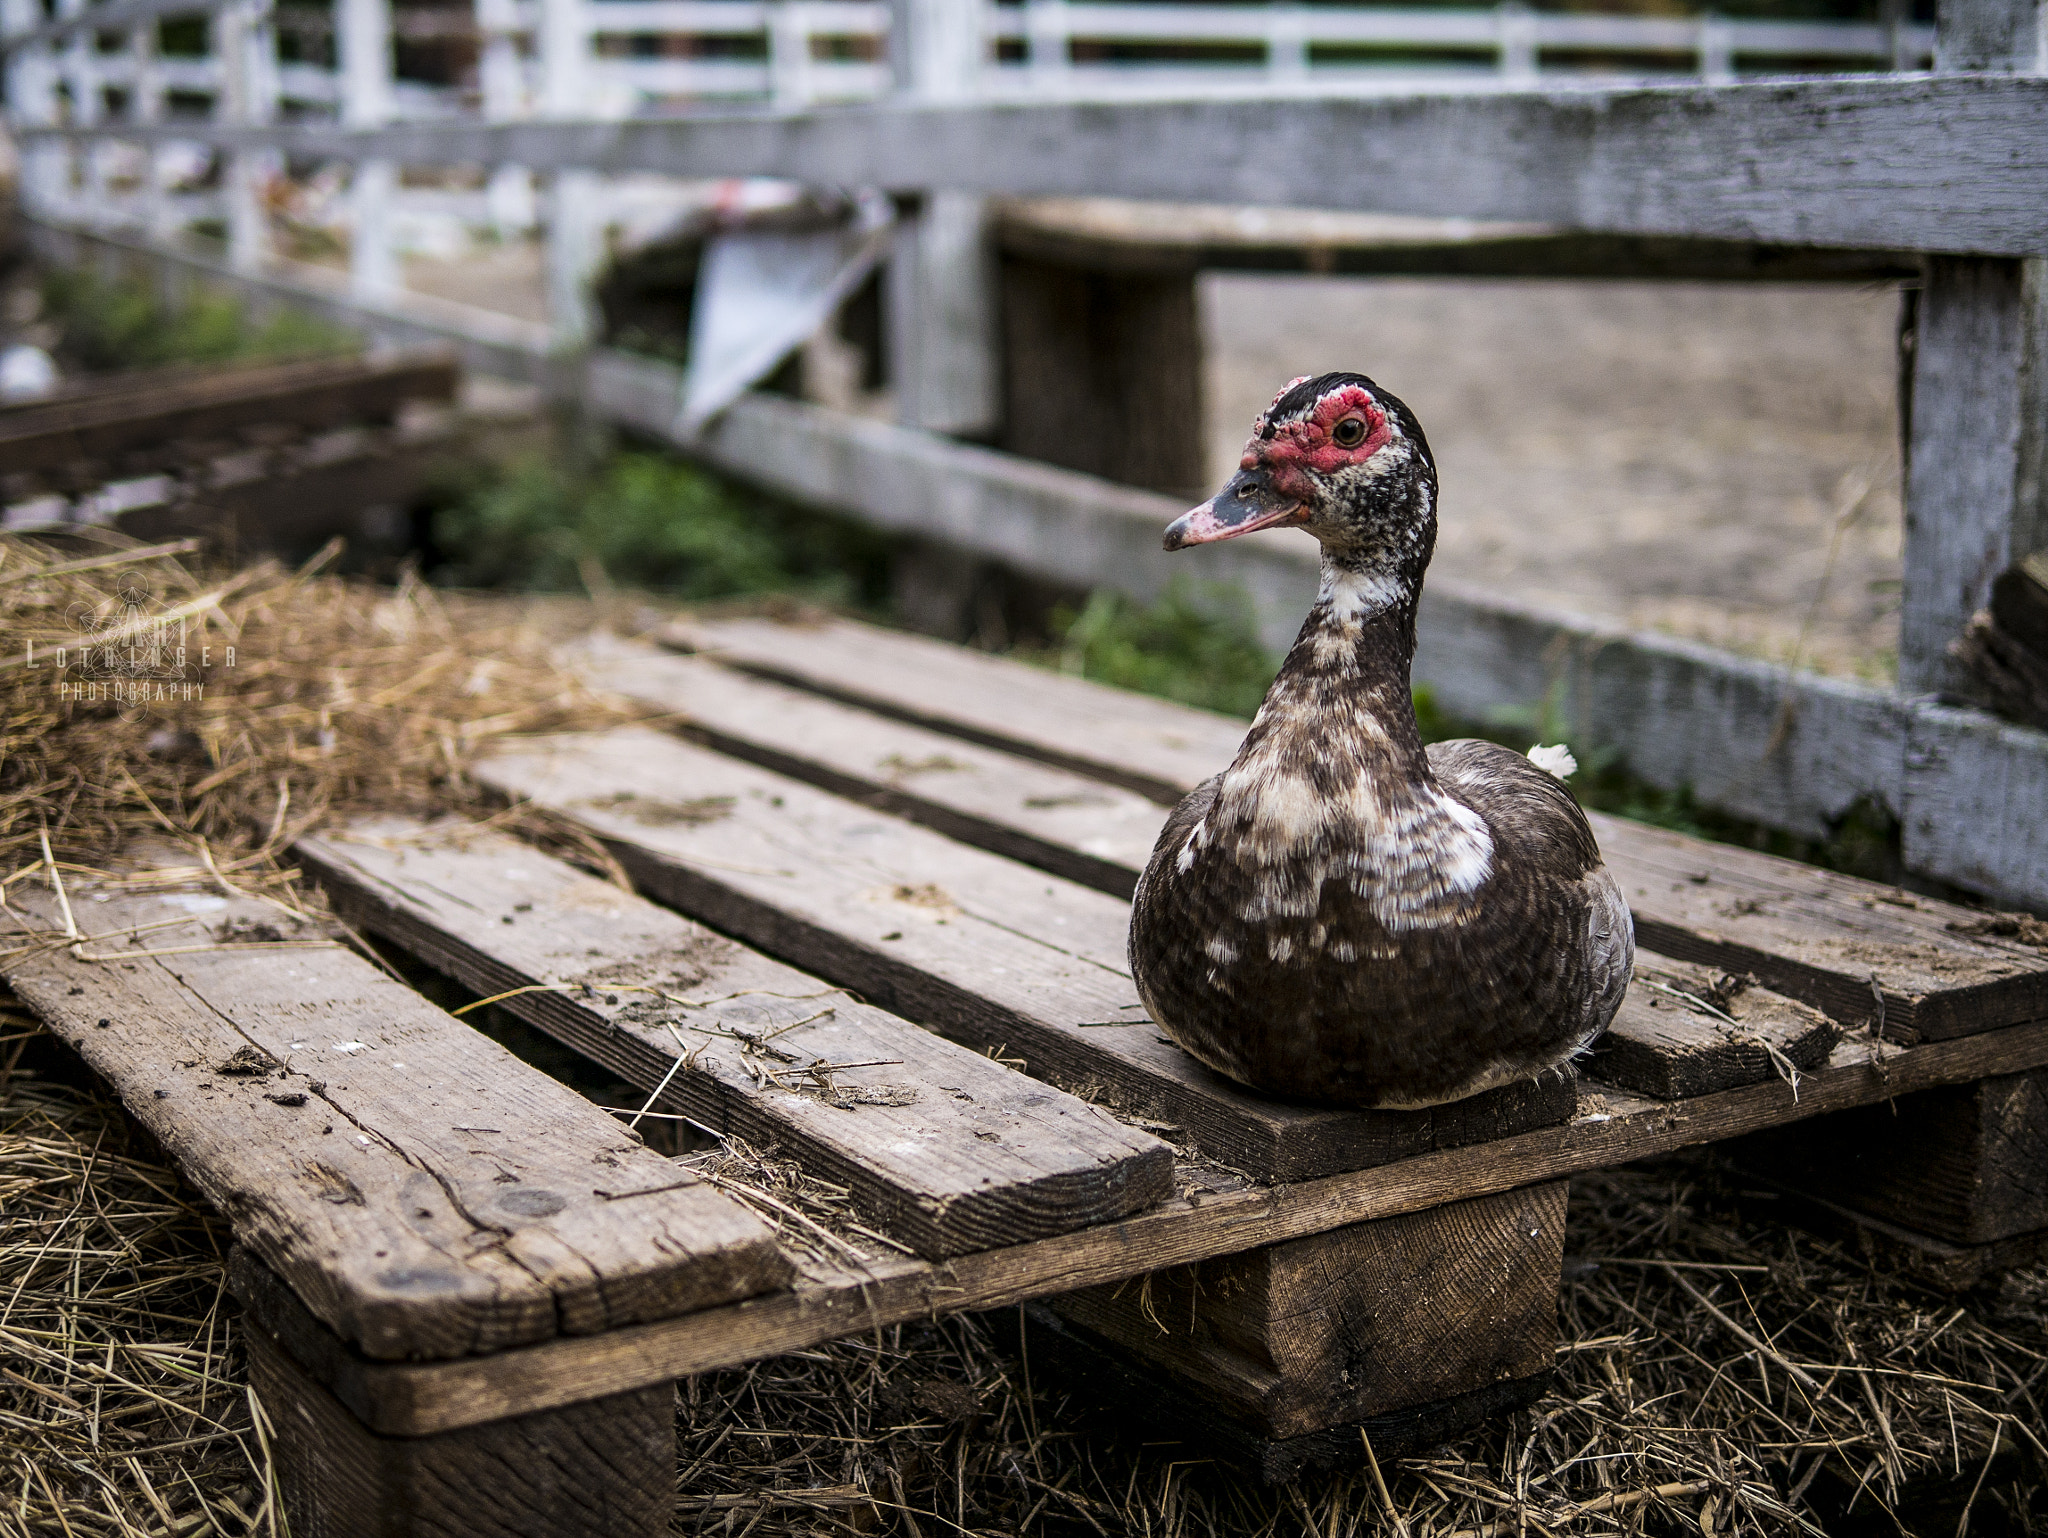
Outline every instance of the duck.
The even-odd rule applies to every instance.
[[[1407,405],[1363,374],[1342,372],[1292,379],[1258,419],[1235,474],[1217,494],[1169,524],[1163,542],[1169,552],[1269,529],[1301,529],[1321,544],[1319,592],[1231,764],[1182,799],[1165,823],[1134,892],[1128,961],[1142,1001],[1166,1036],[1216,1073],[1275,1097],[1358,1109],[1421,1110],[1560,1071],[1608,1027],[1625,993],[1635,957],[1631,913],[1566,778],[1577,768],[1566,747],[1514,749],[1473,739],[1423,744],[1410,689],[1417,606],[1437,532],[1437,469],[1421,424]]]

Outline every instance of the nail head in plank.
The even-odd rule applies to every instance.
[[[334,838],[302,840],[296,848],[344,916],[392,939],[486,997],[517,988],[550,988],[505,999],[505,1006],[648,1093],[665,1086],[663,1103],[713,1128],[800,1156],[807,1170],[848,1187],[867,1218],[928,1258],[1026,1241],[1139,1211],[1172,1194],[1172,1154],[1161,1141],[1064,1092],[1015,1072],[503,835],[463,822],[382,818],[357,821]],[[855,1064],[818,1078],[803,1071],[811,1063]]]
[[[1484,1138],[1571,1114],[1571,1087],[1558,1079],[1511,1087],[1428,1112],[1334,1111],[1286,1105],[1232,1086],[1165,1040],[1146,1019],[1126,969],[1127,904],[645,727],[535,741],[491,756],[476,771],[484,784],[565,815],[603,839],[643,889],[693,915],[973,1047],[1023,1061],[1031,1075],[1176,1129],[1213,1158],[1262,1178],[1292,1180]],[[714,803],[718,817],[684,816],[677,809]]]
[[[54,945],[0,960],[7,982],[114,1090],[201,1192],[227,1215],[238,1238],[279,1271],[328,1325],[372,1357],[451,1357],[658,1318],[784,1286],[792,1269],[761,1220],[628,1137],[608,1116],[351,953],[264,903],[191,891],[97,889],[72,880],[69,901],[101,937],[75,949]],[[10,907],[46,933],[64,934],[53,897],[16,890]],[[241,934],[316,938],[315,946],[217,942]],[[127,958],[123,951],[198,951]]]
[[[636,1326],[588,1339],[554,1341],[479,1362],[392,1366],[338,1353],[318,1365],[322,1381],[369,1423],[391,1433],[420,1434],[600,1396],[627,1386],[729,1367],[937,1312],[1000,1307],[1368,1221],[1722,1140],[1931,1087],[2048,1066],[2048,1022],[1907,1048],[1852,1039],[1837,1046],[1828,1065],[1803,1078],[1798,1094],[1779,1080],[1672,1103],[1589,1086],[1571,1123],[1288,1186],[1200,1191],[1134,1218],[1019,1247],[960,1257],[941,1266],[905,1258],[880,1260],[864,1271],[801,1280],[793,1290],[654,1325]],[[287,1296],[280,1317],[264,1316],[264,1327],[288,1335],[294,1305]],[[1210,1173],[1196,1166],[1189,1173],[1197,1183]]]
[[[1823,1012],[1729,974],[1639,951],[1634,976],[1613,1024],[1594,1045],[1587,1071],[1597,1080],[1662,1099],[1689,1097],[1812,1070],[1824,1064],[1842,1032]]]
[[[1635,914],[1638,943],[1675,957],[1748,974],[1851,1025],[1875,1020],[1901,1040],[1942,1038],[2048,1016],[2048,951],[1976,932],[1981,913],[1768,855],[1596,813],[1589,820]],[[663,643],[697,650],[726,664],[950,733],[1128,785],[1169,804],[1233,760],[1245,723],[1176,704],[1129,695],[1010,660],[837,619],[802,626],[760,618],[712,621],[693,617],[662,632]],[[1120,721],[1111,700],[1129,701],[1132,723]]]

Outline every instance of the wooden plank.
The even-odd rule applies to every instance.
[[[1603,1082],[1662,1099],[1690,1097],[1814,1069],[1824,1064],[1842,1032],[1821,1011],[1750,983],[1747,979],[1639,951],[1634,978],[1610,1030],[1595,1043],[1586,1070]]]
[[[602,734],[545,739],[491,756],[477,770],[483,784],[562,814],[604,840],[642,889],[680,909],[972,1047],[1022,1062],[1029,1074],[1160,1124],[1228,1166],[1268,1179],[1295,1180],[1485,1138],[1570,1112],[1569,1085],[1512,1086],[1429,1112],[1333,1111],[1284,1105],[1230,1085],[1159,1035],[1136,998],[1125,955],[1128,908],[1123,902],[896,820],[800,783],[641,727]],[[715,817],[680,815],[678,807],[717,805]]]
[[[502,1355],[488,1364],[372,1364],[347,1354],[303,1351],[287,1308],[264,1319],[364,1421],[390,1433],[421,1434],[563,1404],[633,1386],[731,1366],[938,1311],[996,1308],[1373,1220],[1708,1143],[1859,1105],[1875,1105],[1927,1088],[2048,1066],[2048,1022],[1905,1049],[1851,1039],[1837,1047],[1828,1066],[1803,1077],[1798,1092],[1777,1080],[1674,1103],[1589,1087],[1572,1122],[1388,1165],[1285,1186],[1241,1188],[1202,1165],[1187,1168],[1186,1196],[1138,1217],[1023,1246],[956,1258],[942,1268],[906,1258],[877,1261],[863,1271],[804,1279],[792,1292],[588,1339],[551,1342]]]
[[[362,958],[266,903],[205,893],[72,880],[68,897],[93,937],[66,948],[61,908],[49,895],[16,891],[9,908],[38,938],[0,958],[0,975],[113,1089],[195,1185],[336,1334],[373,1358],[450,1357],[668,1316],[784,1285],[791,1269],[760,1220],[644,1147],[581,1097],[434,1007]]]
[[[1127,900],[1164,820],[1160,804],[1132,790],[748,674],[710,660],[595,636],[571,653],[580,671],[595,685],[667,713],[666,724],[694,742],[920,823],[934,830]]]
[[[1745,1139],[1731,1151],[1738,1162],[1778,1184],[1892,1225],[1956,1245],[1979,1247],[2048,1229],[2048,1075],[2036,1072],[2007,1074],[1903,1097],[1886,1106],[1851,1109],[1809,1124]]]
[[[1103,1286],[1057,1296],[1052,1309],[1154,1364],[1174,1392],[1199,1395],[1269,1438],[1291,1438],[1462,1395],[1550,1369],[1557,1348],[1557,1299],[1565,1226],[1566,1182],[1551,1181],[1150,1274],[1143,1289]]]
[[[652,1538],[670,1531],[675,1475],[675,1399],[673,1383],[659,1383],[562,1408],[420,1438],[375,1435],[306,1373],[274,1339],[258,1327],[246,1333],[249,1385],[270,1419],[279,1484],[291,1532],[301,1538]]]
[[[134,449],[158,447],[169,439],[222,434],[253,423],[281,423],[310,428],[332,427],[367,417],[390,418],[408,398],[451,399],[459,374],[452,359],[439,355],[374,362],[359,359],[327,360],[234,371],[220,377],[201,375],[175,387],[113,392],[0,416],[0,462],[12,471],[46,469]]]
[[[346,918],[392,939],[486,997],[519,988],[549,988],[505,999],[505,1006],[647,1093],[662,1089],[661,1107],[800,1157],[808,1171],[848,1188],[867,1219],[922,1254],[936,1258],[1038,1238],[1143,1210],[1172,1194],[1172,1158],[1164,1143],[1083,1102],[1016,1073],[511,839],[465,823],[383,818],[357,822],[335,837],[301,841],[296,850]]]
[[[1972,910],[1767,855],[1593,813],[1594,831],[1634,913],[1639,944],[1666,955],[1747,975],[1850,1024],[1873,1019],[1897,1039],[1945,1036],[2048,1016],[2048,953],[2015,939],[1979,932],[1981,916]],[[712,622],[698,619],[673,626],[663,637],[738,668],[980,743],[1016,748],[1084,775],[1111,776],[1168,802],[1232,760],[1245,724],[1222,716],[1109,690],[1005,659],[837,620],[809,626],[746,618]],[[921,792],[935,801],[949,792],[935,780]],[[1118,700],[1131,702],[1127,718],[1116,715]]]
[[[1672,235],[2019,256],[2048,248],[2048,151],[2037,128],[2048,81],[2015,76],[1908,76],[1496,93],[940,107],[888,104],[848,111],[613,122],[401,125],[354,134],[319,125],[180,125],[161,134],[314,157],[656,172],[677,176],[778,175],[821,184],[950,189],[999,195],[1112,197],[1334,208],[1550,224],[1589,232]],[[69,129],[24,130],[25,141],[69,135]]]

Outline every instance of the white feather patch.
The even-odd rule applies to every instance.
[[[1527,757],[1538,768],[1562,781],[1568,779],[1579,767],[1575,758],[1566,745],[1558,744],[1549,746],[1537,745],[1528,750]]]

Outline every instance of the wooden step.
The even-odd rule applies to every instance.
[[[1639,943],[1664,954],[1754,976],[1770,987],[1815,1005],[1847,1026],[1870,1024],[1897,1041],[1941,1039],[2048,1016],[2048,951],[1985,930],[1983,914],[1796,862],[1594,813],[1594,830],[1634,912]],[[1232,761],[1246,724],[1226,717],[1104,688],[1010,660],[838,619],[789,624],[753,619],[680,622],[661,639],[752,675],[1139,793],[1167,806]],[[805,759],[854,782],[882,788],[872,762],[838,737],[783,734],[769,712],[743,715],[709,698],[706,712],[715,729],[785,755],[788,773]],[[1052,825],[956,776],[919,775],[912,794],[962,821],[947,831],[969,838],[964,823],[979,822],[994,836],[1054,837]],[[1058,831],[1071,847],[1135,873],[1144,859],[1127,806],[1109,807],[1098,825],[1078,803]],[[688,692],[669,689],[677,680],[649,669],[644,689],[629,668],[613,667],[617,685],[662,708],[689,711]]]
[[[900,1014],[1075,1092],[1159,1124],[1228,1166],[1265,1180],[1296,1180],[1490,1138],[1571,1115],[1572,1087],[1556,1077],[1423,1112],[1355,1112],[1293,1106],[1240,1090],[1160,1036],[1138,1001],[1124,958],[1129,907],[1117,900],[651,729],[549,738],[499,752],[477,767],[482,783],[570,818],[603,840],[644,891]]]
[[[350,1348],[371,1359],[449,1358],[655,1320],[786,1286],[793,1269],[760,1219],[629,1137],[607,1114],[423,999],[357,954],[270,904],[204,890],[194,869],[186,882],[67,879],[67,901],[18,881],[8,903],[13,930],[0,975],[112,1089],[235,1231]],[[158,864],[186,866],[189,858],[165,851]],[[67,913],[84,938],[67,945]]]
[[[920,1254],[936,1258],[1035,1239],[1128,1215],[1173,1194],[1172,1156],[1164,1143],[1097,1108],[941,1038],[503,835],[466,823],[383,818],[358,821],[336,837],[301,841],[296,850],[347,919],[391,939],[485,997],[517,990],[503,1006],[660,1100],[655,1106],[800,1158],[807,1171],[849,1188],[866,1219]]]

